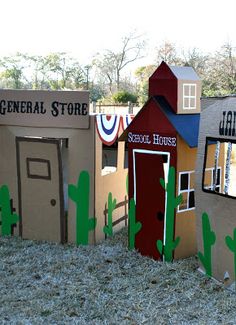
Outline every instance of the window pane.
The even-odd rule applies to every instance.
[[[228,196],[236,197],[236,143],[232,143],[231,140],[219,139],[208,138],[206,142],[206,154],[205,161],[204,180],[203,189],[209,190],[213,193],[219,193]],[[216,186],[214,190],[215,168],[217,165],[217,169]],[[219,149],[217,154],[217,152],[217,142],[220,144]],[[210,178],[211,173],[211,185],[209,188]]]
[[[184,96],[189,96],[190,94],[189,89],[189,85],[184,85]]]
[[[183,174],[181,174],[180,181],[180,190],[183,191],[188,189],[189,187],[188,188],[189,180],[189,174],[187,173]]]
[[[190,98],[190,106],[191,108],[195,108],[196,104],[195,98]]]
[[[183,199],[179,206],[179,211],[186,210],[188,209],[188,192],[185,192],[181,193],[182,196],[183,198]]]
[[[184,108],[189,108],[189,98],[184,98]]]
[[[191,85],[190,92],[190,96],[195,96],[196,95],[195,91],[196,89],[195,85]]]
[[[194,206],[195,208],[195,204],[194,191],[191,191],[189,194],[189,209],[193,208]]]

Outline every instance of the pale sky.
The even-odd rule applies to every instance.
[[[62,0],[2,0],[0,5],[1,11],[0,23],[1,37],[0,55],[8,55],[17,52],[26,52],[30,54],[45,54],[57,51],[66,52],[77,58],[83,64],[88,64],[94,54],[105,49],[118,49],[122,38],[134,30],[146,37],[149,40],[147,54],[151,61],[153,50],[165,40],[175,43],[177,47],[187,49],[196,47],[205,52],[211,52],[217,49],[226,42],[231,42],[232,46],[236,46],[236,0],[144,0]]]

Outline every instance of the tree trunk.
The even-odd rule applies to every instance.
[[[117,87],[117,93],[120,89],[120,73],[118,69],[117,71],[117,83],[116,81]]]

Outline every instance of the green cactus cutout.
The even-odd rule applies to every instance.
[[[141,222],[136,222],[136,211],[135,202],[133,198],[131,198],[129,202],[129,208],[128,215],[129,219],[128,226],[128,245],[129,249],[134,249],[135,247],[135,238],[136,234],[140,231],[142,226]]]
[[[96,218],[89,218],[89,207],[90,185],[90,179],[88,171],[82,171],[79,176],[78,180],[77,185],[69,184],[68,189],[69,198],[75,202],[76,206],[76,245],[87,245],[89,240],[89,231],[94,230],[96,226]]]
[[[12,225],[17,223],[19,221],[19,217],[16,213],[12,213],[11,211],[10,198],[9,190],[7,186],[6,185],[2,185],[0,189],[0,210],[1,220],[1,234],[4,235],[11,235],[11,231]]]
[[[173,240],[174,236],[175,209],[182,201],[182,195],[175,197],[175,168],[170,166],[168,177],[168,181],[166,185],[163,178],[160,179],[160,183],[163,188],[167,193],[166,214],[166,221],[165,246],[161,240],[157,240],[156,245],[158,250],[160,254],[164,256],[164,260],[168,262],[172,261],[173,257],[173,252],[179,244],[180,240],[180,236]]]
[[[216,239],[216,235],[215,234],[211,229],[209,218],[207,213],[203,213],[202,216],[202,227],[203,243],[204,255],[200,252],[198,252],[198,256],[201,262],[205,269],[207,275],[210,276],[212,275],[212,269],[211,252],[211,248],[215,243]]]
[[[111,236],[113,235],[112,216],[113,212],[116,206],[116,201],[115,197],[113,201],[112,197],[112,193],[110,192],[109,191],[108,198],[108,225],[106,225],[103,227],[103,231],[106,235]]]
[[[234,271],[235,281],[236,279],[236,228],[234,228],[233,237],[232,239],[230,236],[226,236],[225,239],[226,244],[229,249],[234,253]]]

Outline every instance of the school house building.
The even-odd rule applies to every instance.
[[[129,197],[134,198],[136,205],[136,221],[141,223],[142,227],[135,237],[135,247],[144,255],[150,256],[156,259],[165,259],[164,248],[162,252],[160,247],[170,246],[171,254],[174,259],[190,256],[196,253],[196,229],[194,188],[195,168],[195,163],[197,151],[200,110],[201,81],[192,67],[172,67],[163,62],[149,79],[149,99],[119,139],[128,142],[129,168]],[[175,199],[181,195],[183,200],[173,208],[172,218],[170,211],[171,197],[166,185],[173,182]],[[174,179],[168,179],[169,171],[174,168],[175,172]],[[160,179],[164,180],[165,185]]]

